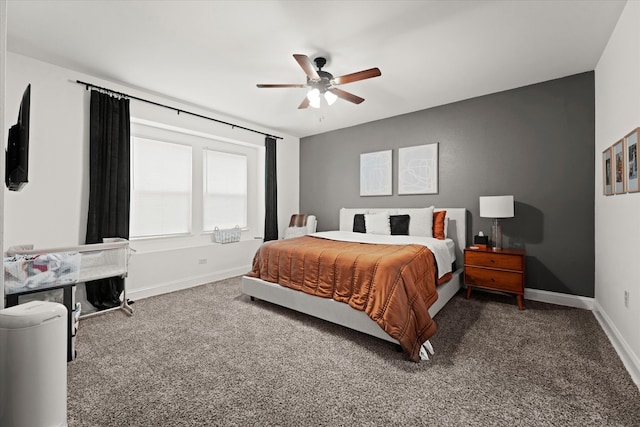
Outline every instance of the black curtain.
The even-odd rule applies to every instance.
[[[129,100],[115,97],[96,91],[92,91],[90,103],[90,189],[86,244],[102,243],[104,238],[118,237],[129,239],[130,187],[130,119]],[[86,283],[87,300],[98,309],[105,309],[120,305],[119,297],[124,288],[124,278],[110,278]]]
[[[265,190],[265,220],[264,241],[277,240],[279,236],[278,235],[277,202],[277,185],[276,152],[276,139],[267,135],[265,139],[265,145],[266,149],[265,160],[266,185]]]

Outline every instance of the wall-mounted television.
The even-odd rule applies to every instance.
[[[10,128],[9,132],[5,163],[6,164],[5,175],[5,182],[8,189],[12,191],[20,191],[28,181],[29,132],[30,104],[30,93],[31,85],[29,84],[24,92],[20,106],[17,123]]]

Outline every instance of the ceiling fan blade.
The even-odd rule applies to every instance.
[[[298,109],[304,109],[308,107],[310,103],[309,99],[306,96],[300,105],[299,105]]]
[[[307,86],[304,84],[257,84],[258,89],[259,88],[303,88]]]
[[[382,75],[378,68],[372,68],[367,70],[366,70],[341,76],[334,78],[334,84],[345,84],[357,81],[375,77]]]
[[[336,88],[330,88],[329,91],[339,97],[355,104],[359,104],[363,102],[364,100],[365,99],[355,95],[340,89]]]
[[[306,55],[300,54],[294,54],[293,56],[309,78],[309,79],[314,80],[320,80],[320,76],[315,69],[312,62]]]

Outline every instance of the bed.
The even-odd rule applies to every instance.
[[[428,339],[435,333],[436,327],[432,319],[461,287],[462,278],[463,252],[466,242],[466,208],[445,208],[435,209],[431,208],[417,209],[390,208],[362,209],[340,209],[340,229],[333,232],[322,232],[288,240],[286,244],[279,241],[264,243],[256,254],[252,271],[242,278],[242,292],[254,299],[258,299],[279,305],[341,325],[397,344],[402,348],[410,359],[415,361],[428,359],[428,353],[433,351]],[[304,249],[302,255],[296,255],[293,248],[296,244],[304,248],[312,241],[326,240],[331,248],[341,245],[333,239],[353,240],[343,243],[351,246],[333,259],[354,258],[364,258],[363,254],[353,254],[357,247],[367,248],[374,244],[380,251],[387,250],[386,246],[397,245],[391,251],[405,251],[399,246],[408,246],[407,250],[424,262],[408,264],[399,263],[402,272],[394,276],[392,289],[397,292],[396,282],[408,289],[402,291],[410,305],[410,313],[401,315],[408,319],[400,325],[389,325],[380,315],[379,307],[384,304],[386,316],[386,303],[394,298],[386,298],[374,303],[375,309],[370,309],[368,300],[364,309],[358,306],[359,297],[344,296],[337,301],[318,291],[309,292],[309,287],[319,287],[305,282],[296,283],[295,273],[311,265],[308,256],[318,253],[325,257],[334,250]],[[373,225],[373,218],[385,213],[391,216],[410,216],[410,234],[418,235],[423,232],[416,228],[430,215],[445,211],[446,246],[450,259],[444,261],[433,255],[425,259],[424,250],[405,236],[383,236],[381,241],[388,237],[399,240],[390,244],[380,242],[374,233],[352,233],[356,221],[365,214]],[[279,246],[287,261],[280,264],[293,266],[292,273],[274,271],[273,262],[269,265],[260,252],[270,252]],[[435,273],[424,286],[433,289],[433,294],[423,292],[421,268],[422,264],[436,265]],[[376,271],[381,261],[394,258],[385,254],[376,261]],[[357,276],[373,274],[360,269]],[[442,258],[443,249],[432,251]],[[351,289],[359,289],[364,286],[351,284]],[[405,334],[406,330],[411,330],[410,334],[409,340]],[[362,238],[365,244],[354,242]],[[424,209],[431,213],[424,217]],[[336,282],[342,281],[336,274]],[[390,317],[398,317],[392,311]],[[423,228],[432,227],[430,223]],[[385,285],[376,287],[384,288],[389,286]]]

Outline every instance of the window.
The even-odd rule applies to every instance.
[[[130,237],[141,237],[190,233],[191,224],[192,164],[192,147],[188,146],[142,138],[132,137],[132,163],[130,233]]]
[[[203,230],[210,231],[216,227],[221,228],[231,228],[237,225],[243,228],[247,228],[247,156],[211,150],[204,150],[203,178]]]
[[[132,117],[131,127],[132,141],[130,239],[140,240],[137,248],[183,248],[210,244],[215,227],[222,229],[238,226],[242,228],[242,240],[252,239],[262,233],[264,221],[264,146],[214,135],[189,127],[177,126],[177,122],[163,123]],[[177,121],[185,119],[178,116]]]

